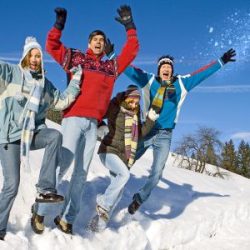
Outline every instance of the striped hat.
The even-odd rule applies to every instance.
[[[172,56],[168,55],[163,55],[165,56],[161,56],[158,60],[158,61],[157,65],[158,63],[157,75],[159,76],[160,69],[162,65],[167,64],[169,64],[172,68],[172,76],[174,72],[174,65],[173,67],[174,62],[174,58]]]
[[[137,86],[135,85],[130,85],[126,88],[128,89],[125,91],[125,97],[134,98],[140,98],[141,94],[140,96],[140,92]]]

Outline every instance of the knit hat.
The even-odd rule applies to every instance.
[[[95,30],[89,34],[88,42],[90,43],[93,37],[97,35],[100,35],[104,37],[105,42],[106,44],[106,36],[104,32],[100,30]]]
[[[27,54],[30,50],[35,48],[40,50],[40,51],[42,55],[42,50],[41,46],[37,41],[35,37],[32,37],[30,36],[25,39],[25,44],[23,50],[23,52],[21,62],[23,59]]]
[[[140,92],[137,86],[135,85],[130,85],[126,88],[128,89],[125,91],[125,97],[134,98],[140,98]]]
[[[174,58],[172,56],[168,55],[163,55],[165,56],[161,56],[158,60],[158,64],[157,75],[159,76],[161,66],[165,64],[169,64],[171,66],[172,70],[172,76],[174,72],[173,63],[174,65]]]

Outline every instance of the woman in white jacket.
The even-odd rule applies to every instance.
[[[3,183],[2,190],[0,194],[0,239],[4,240],[9,216],[13,203],[17,194],[20,180],[20,165],[24,165],[27,169],[29,166],[28,156],[30,150],[45,148],[45,151],[38,181],[36,185],[37,193],[36,202],[59,202],[64,200],[63,196],[58,195],[56,189],[56,169],[58,163],[62,140],[61,133],[55,129],[47,128],[45,124],[46,111],[50,108],[61,110],[67,108],[76,98],[80,90],[79,85],[81,73],[81,68],[77,68],[73,73],[73,78],[63,94],[57,89],[53,85],[44,75],[42,55],[42,50],[40,45],[34,37],[27,37],[25,43],[22,57],[20,63],[16,65],[7,63],[0,61],[0,157],[3,175]],[[38,219],[34,216],[33,220]]]

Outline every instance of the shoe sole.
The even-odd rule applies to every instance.
[[[50,200],[40,199],[36,198],[35,201],[35,202],[42,203],[59,203],[64,201],[64,199],[58,200]]]

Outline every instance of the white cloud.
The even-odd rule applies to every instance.
[[[232,140],[233,139],[241,140],[250,141],[250,132],[238,132],[232,135],[231,136]]]

